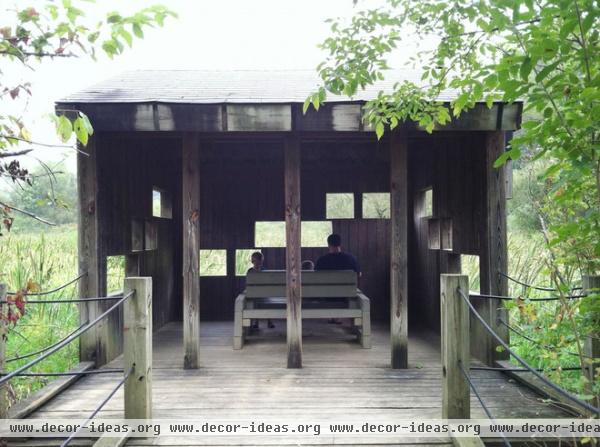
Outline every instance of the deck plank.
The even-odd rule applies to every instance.
[[[348,327],[312,321],[304,322],[304,346],[303,369],[291,370],[286,368],[285,323],[277,320],[275,329],[263,329],[249,337],[243,350],[232,350],[233,323],[229,322],[203,323],[201,330],[201,368],[197,370],[182,370],[183,342],[181,323],[169,323],[154,335],[153,405],[155,418],[267,419],[321,420],[325,421],[354,416],[376,421],[383,416],[404,419],[441,418],[441,373],[439,337],[433,334],[416,334],[409,337],[409,370],[394,370],[390,368],[389,332],[382,326],[373,326],[373,349],[362,349]],[[260,437],[234,438],[162,437],[154,439],[130,439],[126,445],[167,445],[171,446],[204,445],[451,445],[450,438],[409,438],[402,440],[392,437],[340,437]],[[484,399],[497,417],[566,417],[562,411],[542,401],[540,397],[496,371],[473,371],[473,377]],[[120,379],[119,373],[84,377],[33,414],[32,418],[85,418]],[[121,389],[97,416],[106,418],[123,416],[123,393]],[[472,417],[484,417],[483,410],[472,396]],[[122,359],[118,357],[107,367],[120,367]]]

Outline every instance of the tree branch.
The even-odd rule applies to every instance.
[[[25,150],[10,152],[0,152],[0,158],[16,157],[19,156],[27,154],[33,151],[33,149],[25,149]]]
[[[14,211],[18,212],[36,220],[47,225],[54,226],[56,226],[56,224],[52,222],[46,220],[32,213],[2,202],[0,202],[0,206],[7,208]]]

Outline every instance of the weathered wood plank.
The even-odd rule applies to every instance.
[[[6,284],[0,284],[0,373],[4,374],[6,371],[6,346],[8,329],[7,306],[3,303],[6,301],[7,293],[7,288]],[[7,418],[9,405],[7,385],[0,385],[0,418],[2,419]]]
[[[584,347],[584,353],[587,357],[595,360],[586,365],[585,374],[588,380],[586,387],[587,394],[593,395],[593,386],[597,378],[597,371],[600,366],[598,359],[600,359],[600,329],[596,328],[596,333],[588,335],[585,340]],[[583,292],[586,294],[600,294],[600,276],[596,275],[596,276],[585,275],[583,278]],[[597,408],[600,408],[600,393],[596,393],[595,397],[590,403]]]
[[[227,131],[292,131],[291,105],[287,104],[265,104],[261,105],[249,104],[229,104],[225,106],[227,117],[226,119]]]
[[[59,378],[52,381],[26,398],[13,405],[8,412],[8,417],[12,419],[19,419],[27,416],[37,410],[57,396],[80,379],[81,376],[74,375]],[[83,372],[94,367],[94,362],[80,362],[77,366],[69,370],[69,372]]]
[[[468,291],[468,277],[464,275],[450,274],[441,274],[440,294],[441,312],[442,317],[441,326],[442,376],[442,418],[447,419],[470,419],[470,389],[461,368],[469,374],[470,365],[469,308],[459,293],[459,289],[464,292]]]
[[[287,345],[288,349],[287,362],[288,368],[302,368],[302,302],[301,279],[301,222],[300,171],[301,158],[300,153],[300,142],[296,134],[285,138],[284,150],[285,217],[286,225],[286,287],[287,309]]]
[[[200,230],[199,226],[200,218],[200,187],[199,142],[198,135],[194,133],[186,133],[183,138],[182,153],[182,198],[183,248],[183,302],[184,344],[185,348],[184,359],[184,369],[195,369],[199,367],[200,345],[200,287],[199,268]]]
[[[79,297],[90,297],[105,296],[105,285],[106,261],[102,251],[100,239],[98,200],[97,154],[97,136],[91,136],[86,147],[79,145],[82,152],[77,153],[79,218],[78,245],[78,257],[79,273],[84,275],[79,281]],[[101,366],[108,361],[106,349],[108,324],[104,320],[80,337],[80,361],[95,361],[97,366]],[[80,325],[93,319],[101,313],[99,302],[79,303]]]
[[[391,323],[390,327],[391,345],[391,364],[394,369],[408,367],[408,314],[407,310],[408,302],[408,242],[407,238],[408,224],[407,216],[408,188],[407,155],[408,149],[406,133],[392,132],[390,138],[390,204],[391,208],[390,287]]]
[[[484,177],[485,175],[483,202],[484,215],[481,228],[480,275],[481,281],[480,290],[482,294],[488,294],[505,296],[509,293],[507,280],[500,272],[507,273],[507,235],[504,167],[496,169],[493,165],[496,160],[505,151],[505,139],[504,132],[487,132],[485,142],[485,155]],[[497,352],[495,348],[496,344],[492,337],[480,324],[473,326],[472,335],[472,345],[473,355],[485,363],[491,365],[493,361],[508,358],[508,352]],[[508,329],[499,323],[499,317],[508,322],[508,315],[500,300],[486,300],[475,303],[477,310],[503,339],[508,341],[509,337]]]
[[[129,438],[128,434],[124,434],[118,435],[110,433],[111,434],[106,434],[97,439],[97,441],[92,445],[95,447],[120,447],[124,446]]]
[[[135,292],[132,296],[124,302],[124,342],[123,357],[125,373],[132,370],[124,385],[125,407],[125,417],[129,419],[150,419],[152,415],[152,300],[152,278],[146,277],[130,277],[125,279],[124,288],[124,294]]]

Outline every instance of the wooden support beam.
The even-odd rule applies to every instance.
[[[79,273],[84,275],[79,281],[79,297],[89,297],[106,296],[106,261],[101,244],[98,205],[97,150],[97,136],[92,136],[85,147],[78,145],[86,154],[79,152],[77,156],[79,215],[78,248],[78,255]],[[104,365],[108,361],[106,349],[108,341],[108,325],[106,319],[80,337],[80,361],[94,361],[97,367]],[[102,312],[102,305],[98,302],[79,303],[80,325],[92,320]]]
[[[0,284],[0,373],[4,374],[6,369],[6,346],[8,325],[7,324],[7,306],[3,304],[6,300],[7,292],[7,286],[4,284]],[[3,419],[7,418],[9,405],[8,398],[8,391],[6,385],[0,385],[0,418]]]
[[[183,235],[183,308],[184,348],[184,369],[195,369],[199,368],[200,338],[200,288],[199,265],[200,233],[199,229],[200,209],[200,183],[199,144],[198,133],[186,133],[183,138],[182,153],[182,213]]]
[[[504,167],[496,169],[492,166],[505,149],[505,135],[503,131],[486,132],[485,144],[484,191],[481,205],[484,212],[483,226],[480,231],[481,248],[480,255],[480,273],[481,283],[480,290],[482,294],[487,294],[505,296],[509,293],[507,280],[500,272],[507,273],[507,243],[506,204]],[[495,360],[507,360],[509,353],[496,351],[496,342],[492,337],[480,324],[473,325],[472,349],[475,356],[488,365],[492,365]],[[499,323],[500,319],[508,322],[508,314],[500,300],[479,300],[475,305],[477,310],[500,336],[508,342],[509,338],[508,329]]]
[[[152,419],[152,277],[131,277],[124,280],[124,294],[135,292],[132,296],[124,302],[124,343],[123,362],[125,372],[129,372],[133,367],[133,371],[129,376],[124,385],[125,419]]]
[[[301,305],[302,301],[301,290],[301,230],[300,169],[301,161],[300,142],[296,134],[286,137],[284,145],[285,158],[284,167],[285,201],[286,243],[286,287],[287,309],[287,345],[288,351],[287,368],[302,368],[302,326]]]
[[[390,332],[391,340],[391,366],[395,369],[408,367],[408,323],[407,312],[408,296],[408,241],[407,234],[408,228],[407,213],[408,195],[407,166],[407,138],[405,133],[392,132],[390,139],[390,184],[391,220],[390,224],[391,230],[390,292],[391,318]]]
[[[586,384],[586,394],[593,395],[593,386],[597,378],[596,372],[600,367],[600,363],[597,361],[600,357],[600,329],[593,334],[587,335],[584,345],[584,354],[588,357],[596,360],[592,362],[586,365],[586,369],[585,374],[588,381]],[[583,294],[600,294],[600,275],[591,276],[589,275],[584,275],[583,280]],[[600,393],[596,393],[595,397],[590,403],[597,408],[600,408]]]
[[[461,366],[468,374],[470,366],[469,308],[458,291],[459,287],[464,293],[468,293],[468,279],[467,275],[449,274],[442,274],[440,288],[441,316],[442,390],[442,419],[470,419],[470,390],[469,385],[461,370]]]

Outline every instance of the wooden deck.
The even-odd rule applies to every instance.
[[[232,350],[232,322],[203,323],[201,327],[201,370],[182,370],[183,348],[181,323],[170,323],[160,329],[154,336],[154,418],[194,418],[262,420],[272,418],[301,420],[330,419],[358,416],[366,420],[376,420],[383,415],[401,419],[441,417],[441,394],[439,337],[429,334],[413,334],[409,340],[409,370],[390,370],[389,334],[383,326],[373,325],[373,349],[362,349],[347,327],[316,321],[304,322],[304,368],[300,370],[286,369],[285,325],[277,320],[275,329],[261,329],[258,334],[250,336],[243,350]],[[318,437],[237,437],[162,437],[151,440],[131,439],[128,445],[327,445],[451,445],[448,438],[347,437],[322,435]],[[496,417],[565,417],[561,411],[544,403],[530,391],[517,385],[496,371],[476,371],[472,374],[486,401]],[[119,380],[118,373],[85,377],[31,416],[38,418],[87,417]],[[107,405],[98,417],[123,417],[123,395],[121,389]],[[483,410],[472,396],[472,417],[483,417]],[[47,445],[49,441],[40,439],[28,445]],[[118,359],[107,366],[116,367],[120,363]]]

